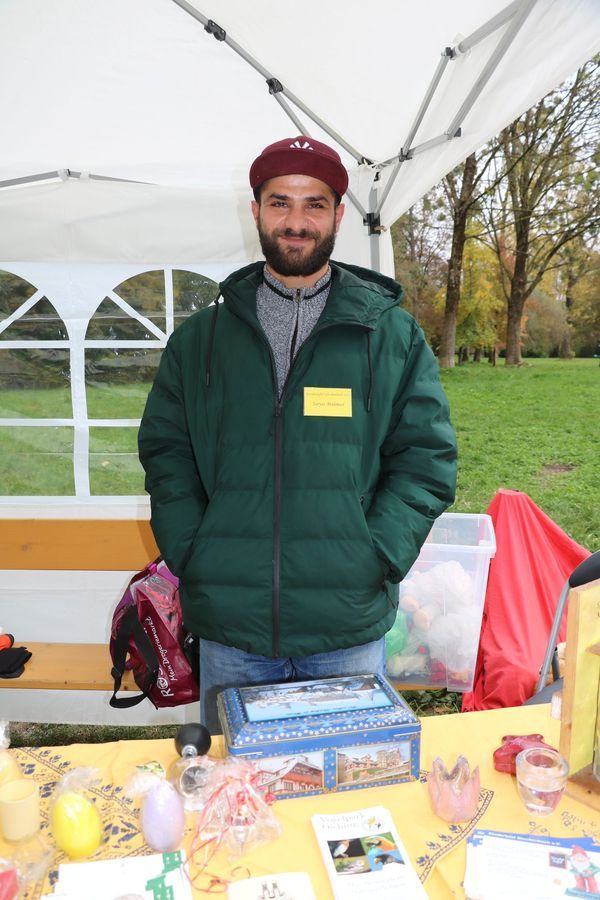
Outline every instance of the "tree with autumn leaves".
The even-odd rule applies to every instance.
[[[420,243],[412,243],[412,274],[418,273],[418,308],[414,310],[433,343],[442,367],[454,366],[456,351],[468,346],[476,352],[505,344],[506,365],[520,365],[528,300],[533,323],[543,316],[554,317],[555,333],[561,317],[548,299],[548,285],[554,283],[564,310],[564,328],[559,340],[562,355],[571,355],[571,337],[578,335],[578,303],[586,310],[598,283],[593,274],[598,261],[597,246],[600,203],[597,173],[600,153],[597,113],[600,88],[600,60],[591,60],[568,81],[504,129],[496,139],[471,156],[425,199],[396,225],[394,232],[397,255],[402,257],[397,274],[402,279],[410,233],[420,236]],[[426,223],[419,222],[419,212],[426,212]],[[425,302],[429,296],[435,315]]]

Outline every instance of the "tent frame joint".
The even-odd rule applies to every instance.
[[[209,19],[204,27],[205,31],[213,36],[217,41],[222,42],[226,40],[227,36],[225,29],[224,29],[215,22],[213,20]]]
[[[385,226],[381,225],[380,213],[371,212],[367,212],[362,222],[368,227],[368,235],[371,236],[375,235],[379,236],[387,230]]]
[[[284,88],[280,80],[275,77],[265,79],[269,89],[269,94],[272,95],[284,92]]]

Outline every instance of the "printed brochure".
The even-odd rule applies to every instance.
[[[467,841],[467,860],[464,887],[467,900],[542,900],[581,898],[600,900],[600,846],[587,837],[560,838],[479,830],[475,830]]]
[[[385,807],[378,806],[350,812],[331,815],[314,815],[311,820],[332,887],[335,900],[399,900],[426,900],[427,896],[411,863],[396,830],[391,814]]]

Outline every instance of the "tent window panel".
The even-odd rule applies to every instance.
[[[20,317],[11,323],[5,330],[0,333],[0,340],[68,340],[68,333],[64,323],[51,302],[46,297],[42,297],[26,312]]]
[[[175,327],[192,313],[214,301],[218,293],[218,284],[205,276],[193,272],[182,270],[173,270],[173,300],[175,323]]]
[[[18,349],[4,350],[0,349],[0,418],[68,418],[72,417],[71,394],[70,359],[69,350],[47,349]]]
[[[121,350],[117,348],[86,349],[85,377],[88,414],[88,418],[141,418],[148,393],[154,379],[162,351],[158,347],[151,349]]]
[[[41,426],[2,426],[0,430],[0,495],[5,496],[70,496],[75,494],[73,468],[73,428],[58,426],[51,427]]]
[[[128,279],[117,286],[113,291],[138,312],[150,318],[154,318],[157,314],[161,315],[161,328],[164,329],[165,317],[165,275],[163,269],[139,274]]]
[[[95,340],[143,340],[156,339],[156,335],[152,333],[140,322],[133,318],[116,304],[111,298],[105,298],[96,310],[89,323],[86,333],[86,339]],[[147,316],[159,329],[164,330],[165,324],[164,315],[158,316]]]
[[[18,276],[4,270],[0,270],[0,323],[6,318],[14,313],[21,305],[35,293],[36,288],[28,282]]]
[[[144,472],[139,462],[137,444],[137,427],[90,427],[89,456],[90,491],[92,495],[137,495],[144,495]]]

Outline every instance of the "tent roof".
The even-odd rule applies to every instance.
[[[518,0],[506,6],[504,0],[436,0],[408,7],[394,0],[374,2],[305,0],[300,9],[276,0],[101,0],[5,0],[0,10],[0,114],[4,131],[0,183],[63,170],[161,186],[157,203],[175,204],[185,188],[189,204],[209,190],[214,216],[223,196],[229,196],[228,221],[239,244],[240,220],[245,220],[248,163],[269,142],[302,130],[335,144],[334,134],[351,172],[351,189],[361,210],[381,210],[381,222],[387,226],[453,167],[592,56],[600,46],[597,0]],[[39,185],[0,192],[0,229],[6,216],[13,223],[0,238],[0,259],[54,259],[56,239],[49,224],[65,212],[60,191],[41,193]],[[89,191],[75,222],[88,222],[111,193],[110,182],[98,182],[104,190]],[[69,258],[90,259],[90,247],[80,248],[71,229]],[[217,40],[202,25],[211,18],[226,32],[226,40]],[[129,250],[134,257],[152,256],[151,250],[132,237]],[[266,82],[268,74],[279,80],[284,90],[271,95]],[[422,104],[438,75],[440,80],[425,111]],[[186,241],[184,230],[175,228],[170,242]],[[401,148],[415,156],[396,165]],[[377,176],[378,197],[370,193]],[[135,210],[136,187],[129,190]]]

